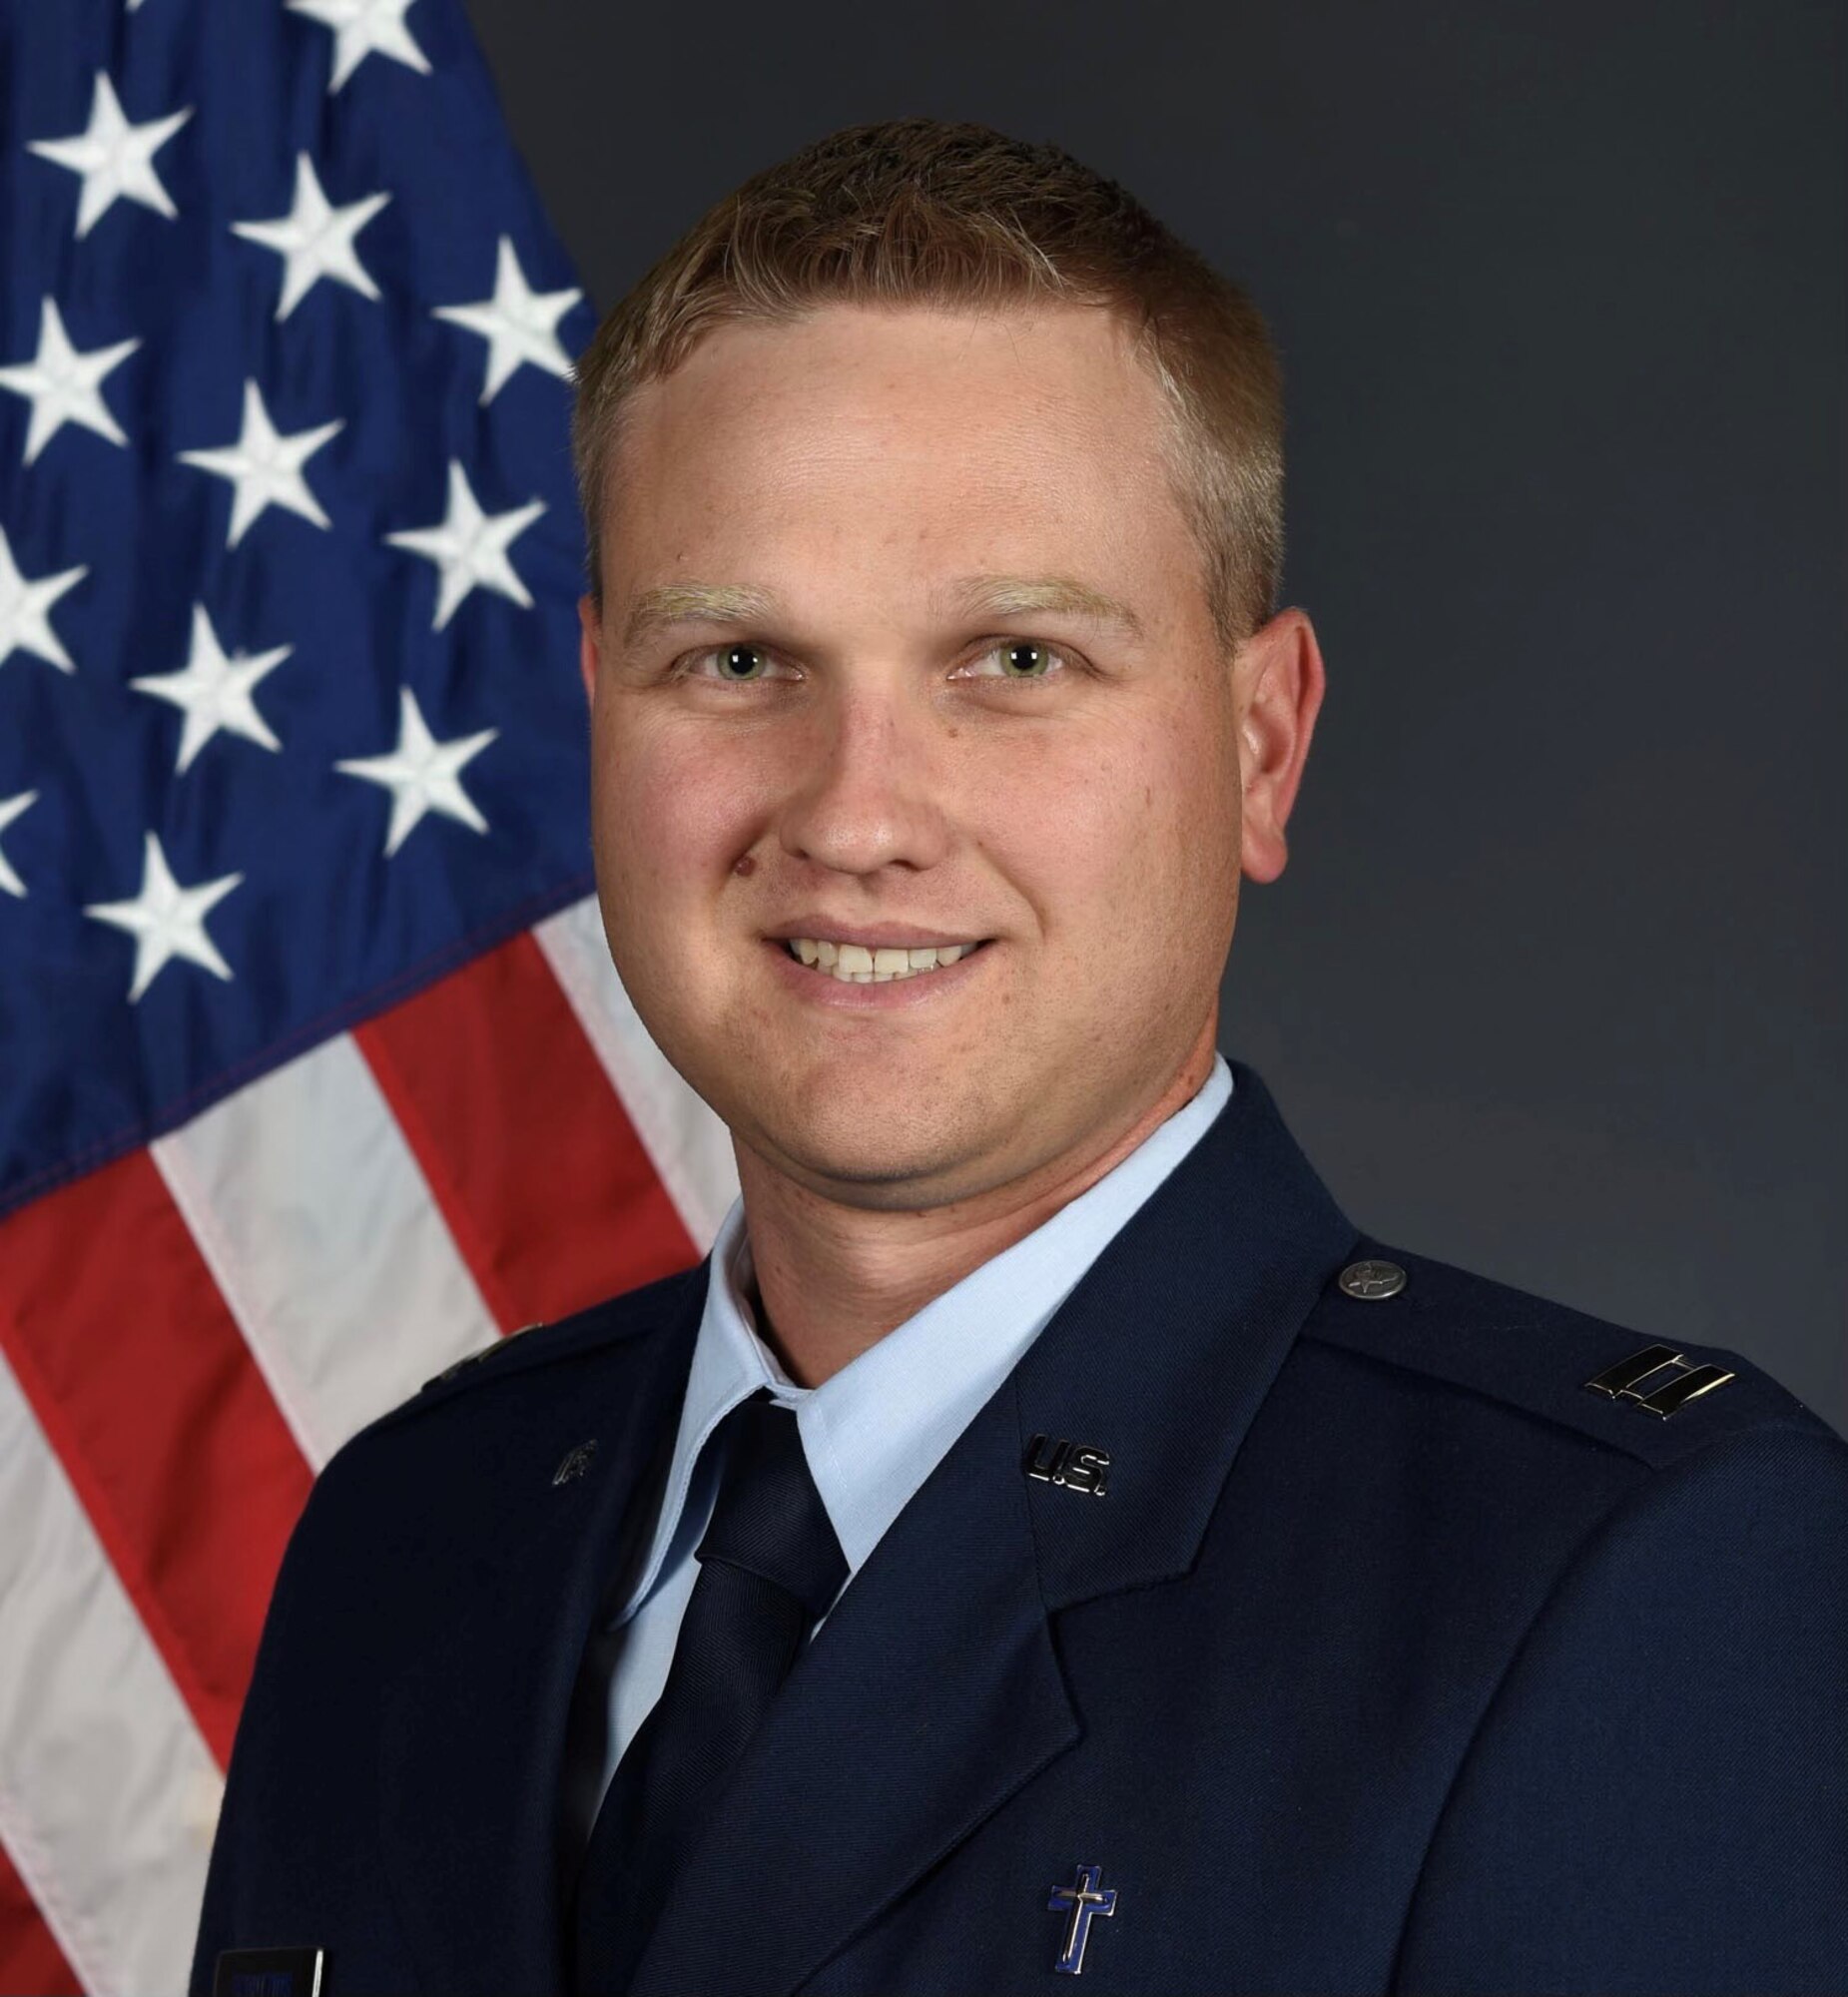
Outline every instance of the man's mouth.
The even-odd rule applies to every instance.
[[[784,949],[798,962],[841,983],[880,984],[922,977],[951,966],[983,946],[978,943],[943,943],[908,948],[876,948],[822,938],[784,939]]]

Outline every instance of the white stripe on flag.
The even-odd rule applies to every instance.
[[[497,1329],[380,1089],[356,1045],[343,1033],[245,1088],[151,1146],[155,1160],[304,1455],[316,1471],[360,1427],[413,1394],[427,1376],[493,1340]]]
[[[222,1782],[215,1763],[5,1359],[0,1359],[0,1838],[69,1962],[92,1997],[147,1997],[186,1989]]]
[[[705,1253],[738,1190],[735,1159],[726,1127],[671,1067],[637,1015],[611,962],[595,897],[588,897],[540,923],[533,932],[699,1252]]]

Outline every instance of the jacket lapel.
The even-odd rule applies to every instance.
[[[1085,1600],[1182,1576],[1191,1567],[1236,1451],[1313,1303],[1358,1237],[1296,1147],[1257,1074],[1236,1062],[1234,1100],[1173,1175],[1126,1226],[890,1529],[795,1668],[670,1894],[632,1985],[633,1997],[675,1997],[691,1989],[791,1993],[1082,1734],[1053,1647],[1050,1615]],[[1034,1438],[1047,1465],[1058,1442],[1109,1456],[1104,1498],[1025,1474]]]
[[[386,1696],[380,1754],[380,1838],[394,1903],[427,1989],[550,1992],[564,1987],[556,1838],[568,1714],[584,1644],[603,1593],[618,1572],[628,1534],[649,1522],[663,1435],[671,1443],[703,1297],[704,1283],[695,1283],[681,1323],[654,1336],[614,1344],[598,1357],[603,1373],[575,1405],[599,1409],[598,1450],[586,1474],[556,1486],[549,1475],[558,1444],[556,1398],[542,1398],[512,1420],[494,1409],[493,1459],[501,1466],[529,1456],[519,1475],[484,1475],[484,1511],[472,1528],[470,1585],[435,1606],[417,1648],[417,1664]]]
[[[1031,1514],[1046,1607],[1057,1611],[1100,1596],[1177,1578],[1191,1568],[1235,1456],[1307,1316],[1361,1238],[1300,1151],[1257,1072],[1234,1061],[1234,1098],[1185,1161],[1099,1258],[1059,1315],[1023,1357],[1014,1377],[1027,1441],[1036,1433],[1109,1453],[1108,1492],[1102,1503],[1029,1479]]]
[[[631,1988],[632,1997],[683,1997],[690,1989],[785,1993],[1080,1735],[1053,1651],[1038,1588],[1018,1462],[1017,1426],[1004,1388],[956,1443],[951,1475],[933,1474],[862,1569],[794,1670],[745,1754],[721,1809],[679,1874]]]

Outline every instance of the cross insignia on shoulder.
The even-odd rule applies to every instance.
[[[1667,1419],[1694,1400],[1713,1391],[1735,1378],[1734,1372],[1713,1364],[1691,1365],[1677,1350],[1655,1343],[1583,1383],[1584,1387],[1614,1400],[1627,1401],[1659,1419]],[[1656,1382],[1646,1393],[1642,1390],[1651,1382]]]

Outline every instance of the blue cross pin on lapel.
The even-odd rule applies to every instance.
[[[1095,1915],[1114,1916],[1117,1897],[1116,1889],[1099,1890],[1102,1866],[1080,1864],[1076,1866],[1073,1884],[1052,1888],[1048,1906],[1049,1911],[1069,1911],[1069,1919],[1060,1955],[1054,1965],[1055,1971],[1076,1975],[1081,1973],[1091,1920]]]

